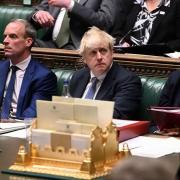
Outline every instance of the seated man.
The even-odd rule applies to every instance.
[[[51,100],[52,95],[56,94],[57,86],[57,80],[55,74],[48,69],[44,66],[33,59],[32,58],[30,53],[36,34],[36,32],[26,20],[21,19],[17,19],[11,21],[6,27],[4,31],[4,38],[3,42],[4,46],[4,52],[7,59],[4,61],[0,61],[0,103],[1,111],[0,113],[1,119],[16,118],[20,119],[27,118],[31,118],[36,117],[36,99],[47,100]]]
[[[131,72],[125,69],[117,64],[113,63],[113,48],[114,40],[112,36],[101,30],[93,26],[90,30],[85,33],[81,41],[80,48],[80,54],[83,56],[84,63],[88,66],[76,72],[75,73],[70,82],[70,93],[72,97],[79,97],[93,99],[111,101],[115,102],[114,112],[113,117],[116,118],[132,119],[134,118],[141,100],[141,82],[138,76]]]
[[[28,18],[29,22],[30,22],[37,28],[42,28],[46,29],[46,32],[42,39],[43,40],[37,40],[36,46],[53,48],[74,49],[78,49],[79,47],[80,41],[83,35],[88,29],[89,27],[96,26],[108,32],[110,32],[114,24],[116,12],[116,4],[115,4],[117,0],[110,0],[112,1],[106,0],[42,0],[42,2],[34,8],[34,10]],[[68,10],[68,17],[65,15]]]
[[[167,107],[169,106],[180,107],[180,72],[179,70],[172,72],[168,79],[163,89],[160,97],[159,106],[167,106]]]

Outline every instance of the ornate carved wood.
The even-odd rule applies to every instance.
[[[171,58],[156,56],[143,55],[133,54],[119,54],[115,53],[114,56],[114,61],[120,64],[126,68],[130,70],[135,72],[140,75],[159,76],[166,76],[172,71],[178,69],[180,69],[180,59]],[[78,51],[70,50],[57,49],[41,48],[32,48],[32,53],[33,57],[37,58],[39,61],[45,64],[50,68],[55,68],[74,69],[78,69],[84,66],[81,56],[78,53]],[[1,44],[0,47],[0,58],[2,59],[4,56],[3,50],[3,46]]]

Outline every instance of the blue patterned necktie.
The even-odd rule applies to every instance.
[[[96,87],[98,80],[96,77],[93,77],[91,81],[92,81],[92,83],[88,90],[87,95],[86,93],[85,99],[93,99],[94,96],[96,91]]]
[[[14,92],[14,87],[16,76],[16,72],[18,69],[18,67],[16,66],[11,66],[11,72],[12,70],[11,76],[7,89],[5,97],[3,101],[3,103],[1,109],[1,119],[8,119],[9,117],[10,109],[12,100],[13,90]]]

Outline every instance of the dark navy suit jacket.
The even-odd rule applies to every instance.
[[[25,72],[18,100],[17,107],[16,117],[20,119],[31,117],[36,117],[36,100],[51,100],[52,96],[56,94],[57,88],[57,80],[55,74],[43,65],[36,61],[31,59],[31,60]],[[3,97],[4,89],[9,69],[10,63],[9,59],[4,61],[0,61],[0,105],[1,107]]]
[[[159,106],[169,106],[180,107],[180,70],[176,70],[178,71],[174,71],[169,77],[164,87],[160,97]]]
[[[109,71],[106,76],[97,94],[95,99],[99,100],[114,101],[115,103],[114,112],[113,117],[115,118],[134,119],[141,99],[141,82],[138,76],[133,73],[114,63]],[[89,68],[84,68],[74,73],[72,78],[70,82],[70,93],[72,97],[82,97],[83,94],[88,83],[90,79],[90,72]]]

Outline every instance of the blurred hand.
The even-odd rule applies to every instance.
[[[36,21],[43,27],[50,27],[54,25],[54,21],[55,21],[53,16],[48,12],[46,11],[41,10],[37,11],[37,12],[34,16]]]
[[[126,42],[125,42],[120,46],[123,47],[130,47],[130,44]]]
[[[62,8],[63,7],[67,9],[69,8],[71,1],[72,0],[48,0],[48,2],[50,5]]]

